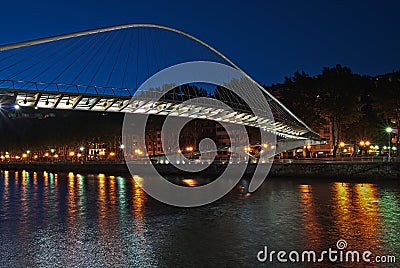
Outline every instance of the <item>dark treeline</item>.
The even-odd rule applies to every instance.
[[[102,142],[104,139],[111,140],[121,135],[121,130],[123,114],[117,113],[110,113],[106,114],[97,112],[67,111],[59,110],[36,110],[23,108],[23,111],[19,111],[10,118],[3,112],[0,117],[0,151],[5,150],[20,149],[24,150],[29,149],[36,149],[47,148],[67,144],[71,145],[89,142]]]
[[[374,77],[352,73],[350,68],[337,65],[332,68],[324,67],[322,73],[312,77],[303,71],[294,73],[293,77],[285,78],[285,83],[266,87],[270,91],[277,95],[280,100],[301,119],[312,128],[317,131],[325,124],[331,124],[334,149],[334,156],[341,141],[354,144],[363,139],[368,139],[376,143],[387,144],[387,134],[384,130],[387,125],[399,129],[400,111],[400,71]],[[397,136],[397,146],[400,141]]]

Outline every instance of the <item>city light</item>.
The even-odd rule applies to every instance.
[[[17,104],[15,104],[14,107],[15,110],[19,110],[20,108],[21,107]]]
[[[108,155],[112,156],[112,157],[116,155],[115,152],[110,152],[110,154]]]
[[[187,146],[186,149],[187,152],[193,152],[194,148],[191,146]]]
[[[134,150],[135,154],[140,155],[144,154],[143,153],[143,151],[139,149],[136,149]]]
[[[265,142],[262,146],[264,147],[262,148],[267,148],[268,146],[267,142],[266,144]]]
[[[365,144],[365,142],[364,141],[360,141],[359,144],[360,146],[364,146]]]
[[[71,151],[70,153],[69,151],[69,156],[71,156],[71,157],[75,155],[75,152]]]
[[[385,130],[388,134],[388,157],[390,160],[391,154],[391,134],[393,130],[390,126],[389,126],[385,128]]]
[[[78,149],[82,152],[83,152],[85,148],[82,146]]]
[[[339,143],[339,146],[343,148],[345,145],[345,143],[343,141]]]

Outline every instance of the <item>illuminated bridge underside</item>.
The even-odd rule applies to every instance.
[[[133,99],[129,96],[102,96],[91,94],[81,94],[81,95],[66,93],[51,92],[13,91],[13,92],[8,89],[0,89],[3,91],[8,91],[15,96],[17,104],[23,107],[30,107],[50,109],[80,110],[87,111],[135,113],[142,114],[164,115],[204,119],[208,119],[230,123],[256,127],[275,134],[281,137],[289,139],[299,139],[304,140],[310,137],[304,136],[304,129],[294,129],[280,122],[265,118],[261,118],[245,112],[235,111],[229,111],[219,108],[199,106],[191,104],[187,105],[178,102],[166,101],[157,101],[137,98]]]

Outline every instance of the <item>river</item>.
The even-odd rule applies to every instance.
[[[376,263],[375,256],[397,256],[397,265],[400,260],[400,180],[351,181],[336,179],[298,179],[292,178],[267,179],[257,191],[250,195],[243,191],[246,179],[223,198],[211,204],[195,208],[179,208],[163,204],[150,197],[129,177],[66,173],[0,171],[0,267],[217,267],[331,267],[357,267],[357,264],[343,260],[333,263],[325,257],[321,262],[312,263],[306,262],[294,263],[288,259],[289,252],[298,251],[300,256],[304,250],[317,252],[317,259],[321,252],[330,248],[338,250],[337,241],[345,240],[347,246],[341,250],[371,251],[372,267],[396,267],[396,264]],[[282,263],[274,254],[272,260],[267,259],[262,262],[266,247],[268,251],[285,251],[287,263]],[[204,178],[183,178],[175,177],[174,180],[190,186],[199,185]],[[368,263],[361,262],[361,268]]]

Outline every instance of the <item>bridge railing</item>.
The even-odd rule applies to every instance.
[[[18,80],[0,80],[0,88],[4,89],[8,89],[16,91],[33,91],[40,92],[74,94],[84,94],[97,95],[117,97],[132,97],[135,91],[134,89],[126,88],[109,87],[101,86],[82,85],[55,83],[34,82],[30,81]]]

